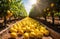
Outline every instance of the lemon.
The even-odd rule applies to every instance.
[[[35,31],[33,32],[38,33],[39,31],[39,29],[35,29]]]
[[[27,26],[26,29],[29,30],[30,30],[30,27]]]
[[[10,32],[17,32],[17,30],[12,27],[11,29],[10,27]]]
[[[18,29],[17,25],[16,24],[14,25],[13,26],[14,29]]]
[[[23,25],[22,22],[19,22],[19,25],[22,26]]]
[[[17,30],[18,31],[22,30],[21,26],[20,28],[19,26]]]
[[[24,33],[24,35],[23,36],[27,38],[29,37],[29,33]]]
[[[46,28],[42,26],[41,26],[40,30],[41,29],[45,30]]]
[[[43,33],[39,32],[39,34],[38,32],[36,36],[39,38],[42,38],[44,36]]]
[[[34,26],[37,26],[36,22],[35,24],[34,22]]]
[[[49,31],[47,30],[45,30],[44,33],[45,35],[49,35]]]
[[[34,30],[35,29],[31,29],[29,30],[33,32]]]
[[[7,10],[7,14],[10,14],[10,10]]]
[[[26,29],[26,27],[21,28],[25,31]]]
[[[11,0],[7,0],[10,2],[11,2]]]
[[[10,34],[12,38],[16,38],[17,37],[17,33],[14,32],[10,33]]]
[[[35,29],[35,26],[34,25],[30,25],[31,29]]]
[[[22,29],[17,32],[21,35],[23,35],[24,31]]]
[[[44,34],[46,32],[42,29],[39,31]]]
[[[17,22],[17,26],[20,26],[19,22],[18,24]]]
[[[36,33],[35,32],[31,32],[30,35],[30,37],[32,37],[36,36]]]

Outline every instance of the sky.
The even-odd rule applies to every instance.
[[[36,0],[22,0],[26,10],[29,15],[29,13],[32,7],[32,5],[36,3]]]

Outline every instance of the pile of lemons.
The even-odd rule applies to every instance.
[[[29,37],[36,38],[34,37],[38,38],[42,38],[44,36],[48,36],[49,35],[49,31],[46,29],[47,28],[42,25],[37,21],[29,17],[27,17],[22,20],[14,24],[13,27],[10,28],[10,32],[12,32],[10,34],[12,38],[15,38],[19,35],[21,35],[25,38],[23,39],[28,39]]]

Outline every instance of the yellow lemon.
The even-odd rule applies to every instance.
[[[35,37],[36,35],[36,33],[35,32],[31,32],[30,35],[30,37]]]
[[[12,27],[11,29],[10,27],[10,32],[17,32],[17,30]]]
[[[39,38],[42,38],[44,36],[43,33],[39,32],[39,34],[38,32],[36,36]]]
[[[23,30],[19,30],[18,32],[21,36],[24,32]]]
[[[43,33],[44,33],[44,30],[41,29],[40,32]]]
[[[23,29],[20,27],[18,27],[17,31],[19,32],[19,31]]]
[[[35,26],[34,25],[30,25],[31,29],[35,29]]]
[[[13,26],[14,29],[18,29],[17,25],[16,24],[14,25]]]
[[[29,33],[24,33],[23,37],[24,36],[26,38],[30,37],[29,36]]]
[[[49,31],[47,30],[45,30],[44,33],[45,35],[49,35]]]
[[[31,32],[35,31],[33,30],[35,29],[30,29]]]
[[[26,29],[29,30],[30,30],[30,27],[27,26]]]
[[[39,29],[35,29],[35,31],[33,32],[38,33],[39,31]]]
[[[7,13],[10,14],[10,10],[7,10]]]
[[[10,34],[12,38],[16,38],[17,37],[17,33],[14,32],[10,33]]]
[[[25,31],[26,29],[26,27],[21,28]]]
[[[7,0],[10,2],[11,2],[11,0]]]
[[[45,27],[41,26],[41,29],[45,29]]]

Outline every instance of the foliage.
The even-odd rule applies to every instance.
[[[0,14],[1,12],[0,17],[7,16],[7,11],[8,9],[11,13],[12,12],[13,15],[17,17],[20,16],[27,16],[27,13],[24,6],[23,5],[22,0],[0,0]]]
[[[24,6],[22,2],[22,0],[17,0],[19,1],[15,0],[15,1],[12,0],[11,9],[9,9],[13,11],[14,18],[15,17],[26,16],[27,16],[27,13]]]
[[[10,8],[10,2],[11,4],[10,0],[0,0],[0,17],[6,16],[7,14],[7,10],[11,9]]]
[[[60,16],[60,11],[58,14],[58,12],[53,15],[55,16]]]

